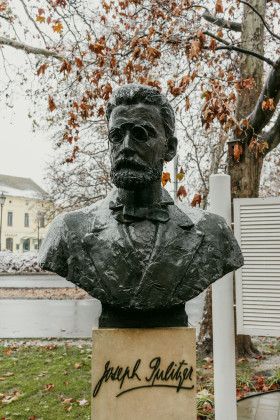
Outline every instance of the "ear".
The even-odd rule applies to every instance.
[[[165,156],[164,160],[168,162],[170,161],[175,157],[177,150],[177,142],[178,144],[177,138],[172,136],[167,140],[166,147]]]

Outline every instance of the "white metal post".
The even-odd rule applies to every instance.
[[[233,275],[231,272],[213,284],[212,289],[212,305],[213,327],[213,347],[214,369],[215,414],[215,420],[237,420],[236,391],[235,351],[234,309],[233,304]],[[227,223],[231,226],[231,200],[230,175],[212,175],[210,178],[210,211],[224,217]]]

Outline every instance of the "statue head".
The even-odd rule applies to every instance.
[[[108,125],[109,141],[109,146],[111,161],[111,175],[113,182],[117,187],[132,190],[144,187],[161,179],[164,161],[171,161],[176,154],[177,146],[177,140],[174,135],[175,127],[175,115],[172,107],[167,98],[156,89],[145,85],[132,85],[122,86],[113,93],[108,104],[106,113]]]

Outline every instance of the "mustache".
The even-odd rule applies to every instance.
[[[131,169],[146,170],[150,167],[148,165],[142,162],[138,159],[132,158],[121,157],[117,159],[114,164],[114,170],[123,169]]]

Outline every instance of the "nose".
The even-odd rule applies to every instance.
[[[124,138],[121,144],[121,151],[125,154],[129,154],[134,152],[133,143],[131,136],[131,134],[130,130],[126,130]]]

